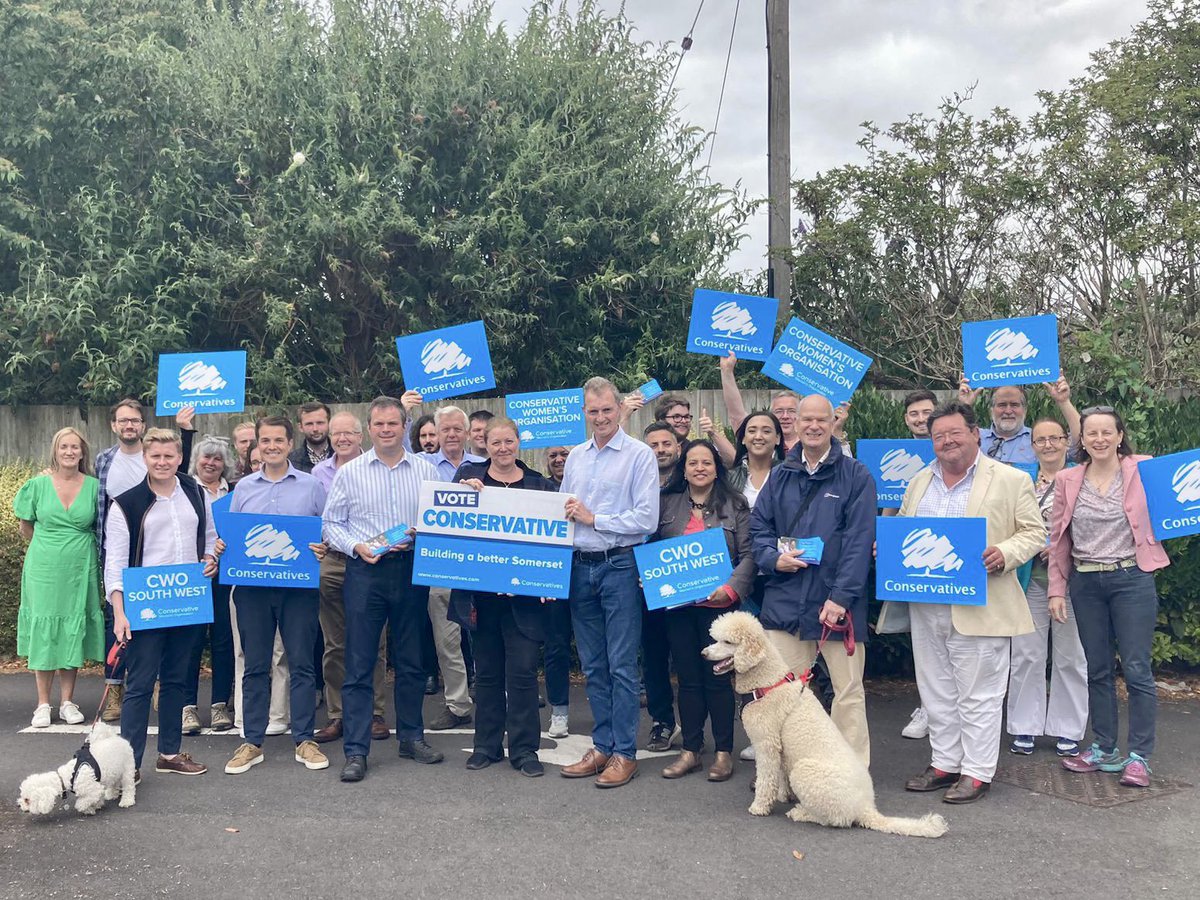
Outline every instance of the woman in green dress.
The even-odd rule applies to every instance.
[[[34,727],[48,727],[51,721],[50,697],[55,671],[60,680],[60,717],[68,724],[81,724],[85,718],[73,700],[77,669],[87,660],[102,660],[104,653],[104,632],[95,527],[99,482],[89,474],[89,447],[80,431],[68,426],[54,435],[48,473],[33,477],[20,488],[13,503],[22,536],[30,542],[24,562],[17,630],[18,655],[28,658],[28,667],[35,675],[39,702],[31,722]]]

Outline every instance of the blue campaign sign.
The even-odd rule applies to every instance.
[[[1200,533],[1200,449],[1196,449],[1140,461],[1138,467],[1148,503],[1152,529],[1157,540]]]
[[[517,426],[522,449],[528,449],[564,445],[571,446],[582,443],[587,439],[583,412],[584,394],[582,388],[554,391],[513,394],[506,396],[506,414]]]
[[[222,536],[227,525],[226,517],[230,514],[230,509],[233,493],[231,492],[220,498],[212,502],[210,508],[214,526],[219,536]]]
[[[761,371],[780,383],[802,395],[816,393],[828,397],[835,406],[850,399],[872,362],[871,358],[796,318],[792,318]]]
[[[664,393],[664,392],[657,379],[652,379],[637,389],[644,402],[648,402]]]
[[[398,337],[396,341],[405,387],[420,392],[424,401],[462,395],[493,388],[495,383],[489,347],[482,320],[417,334]]]
[[[878,508],[899,509],[909,483],[914,476],[932,462],[935,458],[931,441],[927,439],[905,439],[899,440],[863,439],[856,442],[855,449],[856,457],[868,467],[875,481]]]
[[[1056,381],[1060,375],[1057,317],[1053,315],[1038,316],[967,323],[961,325],[963,349],[963,371],[972,388]]]
[[[123,589],[124,609],[132,631],[213,623],[213,604],[211,580],[203,575],[204,563],[180,565],[126,568],[123,573]]]
[[[724,357],[732,349],[739,358],[765,360],[770,353],[773,341],[778,304],[776,298],[742,295],[698,288],[694,293],[686,348],[688,352]]]
[[[277,516],[242,513],[227,513],[223,518],[227,528],[220,534],[227,547],[219,562],[219,576],[222,584],[288,588],[318,589],[320,564],[308,545],[321,542],[322,519],[315,516]]]
[[[496,540],[489,540],[420,533],[415,543],[412,582],[416,584],[493,593],[506,593],[520,596],[566,598],[570,595],[572,547]]]
[[[878,599],[965,605],[987,605],[987,575],[982,559],[986,546],[986,518],[881,517],[876,519],[876,592]]]
[[[691,534],[636,546],[634,554],[642,581],[647,608],[652,609],[676,606],[704,600],[716,589],[727,582],[732,573],[724,531],[718,527]]]
[[[227,412],[241,412],[245,407],[246,351],[229,351],[173,354],[161,354],[158,361],[156,414],[160,416],[175,415],[182,407],[193,406],[198,413]]]

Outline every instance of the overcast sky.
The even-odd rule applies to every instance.
[[[1036,90],[1063,88],[1088,65],[1088,53],[1125,34],[1146,14],[1146,0],[825,0],[791,0],[792,173],[799,178],[861,159],[856,143],[867,119],[886,126],[914,112],[935,112],[940,100],[977,83],[971,110],[980,115],[999,105],[1025,115],[1036,109]],[[728,185],[740,181],[753,197],[766,195],[766,89],[765,0],[742,0],[722,113],[712,158],[713,179]],[[705,0],[690,51],[685,55],[677,80],[683,117],[707,130],[712,130],[736,0]],[[695,16],[700,0],[626,0],[625,9],[641,40],[679,43]],[[764,215],[751,223],[733,268],[757,270],[763,266],[767,231]],[[495,15],[514,25],[522,21],[531,0],[494,0]],[[598,0],[601,8],[616,12],[620,0]]]

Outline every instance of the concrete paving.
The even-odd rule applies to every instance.
[[[731,782],[710,785],[700,773],[672,782],[659,777],[668,754],[642,760],[640,777],[624,788],[606,791],[559,776],[557,766],[586,747],[589,718],[582,689],[572,695],[571,737],[561,742],[542,740],[547,777],[527,780],[505,764],[472,773],[462,768],[472,741],[468,729],[427,736],[448,758],[442,765],[424,766],[396,758],[394,743],[375,742],[367,781],[353,786],[339,783],[340,746],[330,744],[331,769],[312,773],[293,761],[289,736],[267,738],[267,761],[243,776],[225,776],[220,769],[239,741],[231,734],[185,738],[184,748],[211,768],[198,779],[146,773],[133,810],[110,806],[91,819],[68,810],[36,820],[16,811],[17,785],[26,774],[60,766],[82,742],[75,733],[25,733],[35,698],[30,675],[0,676],[0,783],[8,799],[0,806],[0,898],[109,898],[239,896],[337,898],[359,896],[452,897],[702,897],[955,898],[1200,896],[1200,791],[1190,790],[1101,810],[997,782],[986,799],[968,807],[946,807],[937,796],[905,793],[902,780],[927,765],[927,743],[900,739],[899,732],[916,702],[915,688],[868,690],[877,804],[886,814],[944,813],[951,827],[946,838],[930,840],[792,824],[779,809],[767,820],[748,815],[753,765],[739,762]],[[1162,704],[1155,772],[1193,782],[1200,778],[1200,703]],[[99,678],[81,677],[76,699],[85,713],[96,710],[102,688]],[[1001,765],[1020,765],[1053,750],[1040,749],[1034,758],[1002,756]]]

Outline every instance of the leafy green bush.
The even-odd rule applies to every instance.
[[[17,491],[37,470],[31,463],[17,463],[0,466],[0,658],[12,656],[16,650],[16,621],[20,598],[21,573],[25,549],[25,542],[18,532],[18,521],[13,512],[13,501]]]

